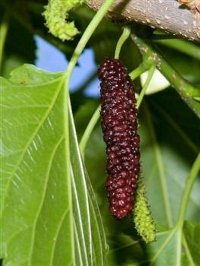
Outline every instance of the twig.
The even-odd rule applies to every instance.
[[[175,0],[136,0],[125,1],[123,0],[116,0],[113,5],[110,9],[109,16],[117,20],[123,19],[130,22],[138,22],[141,24],[149,25],[153,28],[157,28],[170,33],[174,35],[193,40],[200,42],[200,13],[195,10],[190,10],[186,7],[180,6],[182,5]],[[104,0],[90,0],[86,3],[92,8],[98,10]]]
[[[187,81],[171,66],[165,61],[163,57],[156,52],[152,47],[134,34],[132,34],[131,37],[134,42],[138,47],[140,51],[146,60],[153,64],[153,62],[156,66],[161,72],[168,80],[171,84],[174,87],[181,97],[196,114],[199,118],[200,116],[200,107],[199,103],[195,100],[195,97],[199,97],[200,93],[200,89],[196,87]]]

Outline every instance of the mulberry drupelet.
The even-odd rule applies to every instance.
[[[107,171],[108,175],[106,183],[106,187],[108,195],[109,205],[112,214],[119,219],[126,217],[133,210],[135,192],[137,186],[137,182],[140,170],[140,153],[139,149],[140,143],[140,139],[137,133],[137,115],[135,94],[133,85],[128,74],[127,70],[119,60],[107,58],[100,66],[98,72],[101,88],[100,92],[101,98],[101,122],[104,139],[106,143],[107,163]]]

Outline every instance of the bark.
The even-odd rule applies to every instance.
[[[181,5],[178,1],[174,0],[116,0],[111,9],[109,10],[108,15],[113,18],[118,18],[116,19],[124,18],[129,21],[133,21],[151,26],[153,28],[157,28],[178,36],[188,39],[193,40],[200,42],[200,14],[196,8],[192,10],[188,8]],[[101,6],[103,0],[88,0],[88,6],[96,10]]]

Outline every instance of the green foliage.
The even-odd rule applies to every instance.
[[[1,204],[0,223],[1,230],[0,245],[0,254],[3,266],[70,265],[122,266],[146,264],[188,266],[198,265],[200,260],[199,246],[200,236],[200,181],[199,177],[200,159],[199,153],[200,147],[200,101],[199,57],[200,47],[192,42],[177,40],[155,42],[150,38],[148,43],[134,34],[126,41],[118,52],[119,58],[123,60],[133,75],[140,101],[139,110],[139,133],[141,137],[141,176],[146,188],[146,195],[152,216],[156,224],[156,241],[146,244],[136,231],[131,217],[123,221],[117,221],[109,214],[107,200],[105,194],[106,165],[105,148],[99,122],[99,99],[91,99],[84,95],[84,86],[74,93],[68,94],[70,76],[80,54],[86,46],[94,50],[97,65],[106,56],[114,56],[116,45],[121,33],[121,25],[104,20],[98,25],[112,1],[107,3],[85,31],[88,24],[92,18],[93,12],[85,7],[78,9],[71,13],[83,35],[77,47],[77,40],[64,44],[46,33],[42,15],[44,1],[25,1],[23,6],[20,0],[15,2],[14,13],[10,7],[11,3],[7,1],[1,1],[0,56],[0,69],[3,76],[0,80],[0,96],[1,161],[0,200]],[[25,62],[33,63],[35,52],[33,36],[36,33],[54,44],[68,56],[75,52],[65,73],[51,73],[43,71],[31,65],[21,65]],[[169,81],[171,86],[161,91],[155,89],[153,94],[143,95],[146,90],[141,84],[139,75],[148,69],[153,71],[156,66]],[[7,78],[12,68],[11,77]]]

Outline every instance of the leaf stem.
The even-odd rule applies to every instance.
[[[155,65],[152,65],[148,73],[148,75],[144,85],[141,91],[137,100],[137,109],[138,109],[142,101],[146,91],[148,87],[153,76],[154,72],[156,68]]]
[[[80,144],[79,144],[82,155],[83,155],[89,138],[99,118],[100,114],[100,106],[98,106],[96,110],[93,114],[87,126],[81,139]]]
[[[70,77],[79,57],[93,33],[103,18],[114,1],[115,0],[106,0],[93,18],[83,34],[74,51],[74,52],[63,77],[66,83],[65,84],[66,88],[69,88]],[[93,116],[86,129],[88,131],[84,133],[80,146],[82,155],[83,154],[86,144],[95,124],[98,119],[98,111],[96,110]],[[70,109],[71,107],[70,100],[68,96],[69,106]]]
[[[79,57],[86,45],[93,33],[103,18],[114,1],[115,0],[106,0],[102,5],[89,24],[82,36],[75,49],[71,59],[65,72],[66,82],[67,84],[65,85],[69,85],[69,80],[74,67],[75,67],[76,64]]]
[[[141,63],[138,67],[129,73],[130,78],[133,80],[140,76],[141,74],[148,70],[149,66],[148,68],[144,63]]]
[[[192,167],[188,178],[186,182],[185,189],[183,193],[182,199],[177,222],[177,227],[182,227],[184,220],[184,219],[186,212],[189,199],[192,189],[194,183],[199,171],[200,171],[200,153],[199,153],[194,162]]]
[[[10,11],[11,10],[7,9],[4,15],[0,28],[0,75],[2,72],[3,57],[3,53],[6,39],[8,31],[9,25],[10,15]]]
[[[130,34],[133,40],[138,47],[142,54],[145,55],[146,60],[156,64],[159,69],[166,77],[177,90],[183,97],[194,96],[193,93],[198,93],[199,96],[199,89],[195,87],[191,84],[182,78],[179,73],[174,70],[173,67],[168,64],[157,52],[152,49],[152,47],[134,34]]]
[[[69,83],[72,72],[75,66],[80,55],[85,47],[91,36],[103,18],[114,1],[115,0],[106,0],[93,18],[92,20],[86,29],[76,47],[64,75],[63,76],[64,81],[65,79],[66,85],[65,83],[66,88],[69,88]],[[95,125],[97,120],[98,120],[98,111],[96,110],[93,116],[86,129],[87,132],[85,132],[81,141],[80,147],[81,149],[82,154],[84,150],[89,137]],[[70,100],[68,96],[69,104],[69,108],[71,108]]]
[[[129,27],[125,26],[123,29],[123,31],[118,41],[116,46],[114,58],[117,59],[119,59],[120,52],[123,45],[130,35],[131,31]]]

